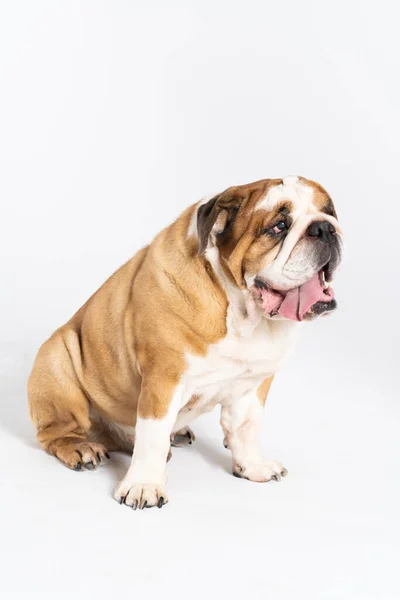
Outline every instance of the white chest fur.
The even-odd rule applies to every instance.
[[[286,321],[269,321],[262,318],[254,329],[247,331],[243,335],[229,328],[226,337],[216,344],[209,347],[206,357],[188,356],[189,368],[185,376],[185,386],[188,392],[194,394],[207,394],[221,388],[232,388],[238,380],[247,381],[249,385],[253,385],[256,380],[262,380],[276,373],[285,357],[291,349],[297,337],[297,323]]]
[[[291,321],[271,321],[258,317],[255,322],[250,317],[239,319],[237,315],[233,315],[231,310],[228,314],[228,332],[225,338],[216,344],[210,346],[207,355],[203,357],[187,355],[188,368],[183,379],[185,405],[194,394],[198,397],[195,407],[181,409],[176,426],[181,427],[201,414],[211,409],[218,403],[231,402],[253,389],[257,389],[263,380],[277,372],[283,360],[291,350],[297,338],[298,323]],[[252,326],[248,323],[249,318],[252,322]]]

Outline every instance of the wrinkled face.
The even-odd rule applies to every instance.
[[[247,185],[230,188],[201,206],[198,211],[198,232],[200,241],[199,254],[214,246],[218,248],[221,265],[228,279],[242,289],[249,289],[267,317],[275,319],[284,318],[299,321],[312,318],[330,311],[337,306],[330,284],[340,260],[341,249],[340,230],[332,200],[320,185],[303,178],[287,177],[282,180],[264,180]]]

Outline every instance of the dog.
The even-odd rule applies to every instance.
[[[111,451],[133,451],[131,466],[115,491],[115,499],[134,509],[167,504],[166,470],[171,444],[195,440],[188,423],[220,403],[224,445],[231,451],[233,475],[256,482],[278,480],[288,472],[279,462],[265,460],[260,452],[259,439],[263,408],[274,376],[296,341],[301,322],[327,314],[337,307],[331,283],[341,258],[341,233],[332,199],[321,185],[302,177],[290,176],[280,179],[268,179],[233,187],[189,207],[178,219],[111,276],[63,327],[59,328],[40,348],[28,384],[30,413],[42,448],[76,471],[102,466]]]

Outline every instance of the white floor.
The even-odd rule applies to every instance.
[[[29,420],[24,389],[34,350],[23,353],[18,347],[3,350],[5,369],[1,408],[0,467],[1,594],[3,598],[85,598],[134,597],[143,592],[148,597],[244,597],[282,599],[398,599],[400,592],[398,573],[399,547],[399,453],[398,414],[391,382],[368,377],[356,362],[349,368],[351,349],[343,347],[343,353],[331,352],[314,364],[323,339],[334,334],[338,322],[343,327],[344,315],[339,314],[323,322],[309,325],[302,342],[274,385],[267,406],[263,438],[266,455],[283,461],[290,473],[281,483],[257,484],[234,478],[230,472],[230,453],[223,448],[217,411],[193,424],[198,441],[186,448],[175,449],[169,467],[169,504],[163,508],[135,512],[113,501],[112,490],[128,466],[129,456],[114,454],[111,461],[97,472],[71,472],[38,448]]]

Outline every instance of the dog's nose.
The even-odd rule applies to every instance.
[[[313,221],[309,226],[306,232],[307,235],[311,237],[316,237],[325,242],[329,242],[334,234],[337,232],[333,224],[328,221]]]

